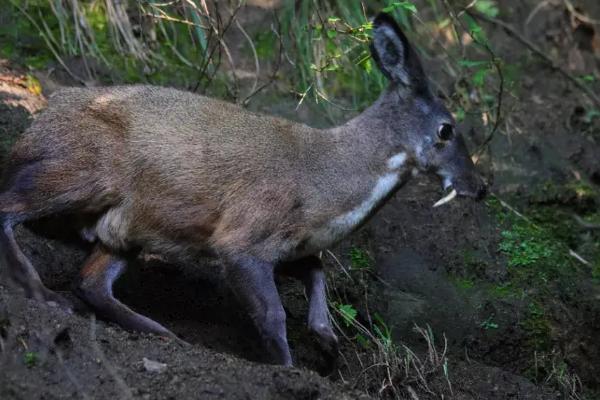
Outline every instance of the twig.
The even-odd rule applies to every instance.
[[[569,249],[569,255],[573,257],[577,260],[583,264],[587,266],[591,265],[590,262],[586,260],[580,255],[571,249]]]
[[[326,250],[326,253],[331,257],[332,257],[335,262],[340,268],[347,277],[351,280],[353,280],[353,279],[341,262],[339,260],[332,251],[328,250]]]
[[[204,29],[207,29],[207,27],[197,23],[184,19],[173,17],[167,14],[163,10],[156,8],[151,4],[149,5],[157,9],[160,14],[156,14],[151,12],[146,12],[141,15],[151,17],[155,19],[162,19],[167,21],[179,23],[187,25]]]
[[[584,220],[580,217],[577,215],[573,215],[573,217],[578,224],[583,228],[587,230],[593,230],[600,229],[600,224],[596,224],[588,222]]]
[[[248,104],[251,98],[272,84],[276,79],[282,63],[283,53],[284,49],[283,42],[280,34],[281,26],[278,18],[275,12],[273,12],[275,20],[277,24],[277,30],[271,25],[271,29],[275,34],[279,40],[279,50],[278,59],[277,63],[269,80],[257,88],[256,88],[243,100],[242,104],[245,106]]]
[[[541,9],[545,7],[552,2],[549,0],[544,0],[537,4],[531,11],[523,24],[523,28],[526,35],[527,36],[528,31],[527,29],[529,24]]]
[[[504,88],[504,77],[500,60],[490,46],[486,41],[479,41],[475,36],[463,23],[455,13],[447,0],[443,0],[449,14],[455,22],[460,25],[463,31],[467,32],[473,41],[484,48],[489,55],[498,75],[499,83],[497,95],[494,124],[488,135],[481,144],[475,154],[480,155],[481,153],[492,140],[500,125],[502,117],[501,115],[503,102]],[[469,5],[460,13],[465,13],[472,17],[472,13],[468,10]]]
[[[563,2],[568,11],[574,16],[583,22],[594,25],[600,25],[600,20],[592,19],[584,15],[577,11],[571,2],[571,1],[567,0],[563,0]]]
[[[214,54],[217,49],[220,48],[219,44],[224,44],[223,40],[224,36],[234,21],[239,11],[242,7],[245,2],[241,1],[233,11],[231,16],[227,22],[222,29],[218,29],[211,22],[211,28],[210,32],[214,32],[217,37],[215,45],[213,45],[211,50],[205,60],[201,69],[200,70],[199,79],[192,91],[194,93],[198,91],[202,82],[202,79],[206,72]],[[208,82],[210,82],[215,75],[217,69],[216,67],[211,77],[209,77]],[[217,17],[218,19],[218,12],[216,12]],[[216,2],[215,5],[219,5]]]
[[[255,65],[255,76],[252,88],[250,91],[250,93],[254,92],[257,87],[260,73],[260,63],[258,57],[257,51],[253,41],[246,31],[239,22],[239,20],[236,20],[235,23],[237,27],[247,41],[252,51],[253,56]]]
[[[558,72],[574,84],[579,89],[600,109],[600,98],[594,94],[592,90],[584,84],[562,67],[558,65],[538,47],[532,42],[521,34],[513,27],[504,21],[481,14],[468,11],[468,14],[475,18],[503,28],[509,35],[515,38],[531,50],[535,54],[548,63],[550,67]]]

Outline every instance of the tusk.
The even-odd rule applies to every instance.
[[[456,189],[453,189],[450,193],[436,202],[433,206],[435,208],[447,203],[453,199],[457,196],[457,192]]]

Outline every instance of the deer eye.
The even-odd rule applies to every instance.
[[[451,140],[454,135],[454,128],[452,125],[444,123],[438,128],[438,136],[442,141],[446,141]]]

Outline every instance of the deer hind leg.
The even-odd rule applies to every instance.
[[[183,343],[176,335],[157,322],[135,312],[115,298],[113,294],[113,284],[126,269],[126,261],[112,254],[104,246],[99,244],[95,248],[81,270],[75,289],[75,293],[95,311],[100,317],[118,324],[128,330],[150,333],[171,338]]]
[[[36,270],[20,248],[14,237],[14,226],[25,221],[48,215],[59,209],[59,205],[47,205],[44,209],[34,207],[30,198],[36,195],[33,180],[36,173],[40,168],[38,161],[13,168],[12,174],[4,185],[6,190],[0,192],[0,271],[4,269],[9,279],[24,289],[25,293],[28,297],[58,305],[68,311],[72,311],[72,305],[68,300],[44,286]]]
[[[13,228],[15,224],[14,220],[11,215],[4,214],[0,214],[0,267],[4,267],[9,279],[23,289],[28,297],[41,301],[45,301],[50,304],[59,306],[69,312],[72,312],[72,304],[65,298],[49,289],[42,283],[39,275],[31,263],[22,251],[15,240]]]

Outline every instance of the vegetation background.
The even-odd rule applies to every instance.
[[[483,205],[461,201],[433,211],[430,206],[439,194],[438,183],[423,177],[399,193],[362,231],[322,256],[330,268],[330,308],[342,340],[340,363],[334,367],[325,365],[302,327],[306,312],[301,289],[292,282],[282,282],[295,358],[302,369],[298,374],[267,366],[257,367],[244,360],[262,361],[256,338],[248,334],[248,322],[227,299],[227,290],[206,276],[149,259],[141,260],[137,276],[127,277],[119,293],[126,301],[168,325],[195,345],[192,353],[149,337],[125,333],[87,315],[64,316],[23,299],[0,284],[0,398],[95,397],[192,398],[203,392],[207,397],[330,398],[369,396],[377,398],[600,399],[600,317],[600,4],[593,0],[423,0],[419,1],[251,0],[0,0],[0,160],[56,87],[146,83],[171,86],[235,102],[254,111],[279,115],[321,128],[347,120],[375,100],[387,83],[368,54],[372,17],[381,10],[392,13],[417,48],[436,92],[446,101],[467,140],[475,161],[491,184],[491,194]],[[21,234],[44,277],[54,289],[65,290],[80,257],[75,249],[23,230]],[[153,376],[146,361],[151,358],[165,364],[165,372]]]

